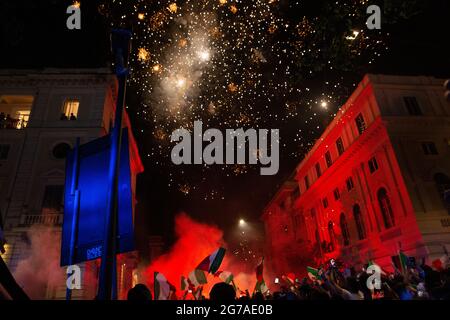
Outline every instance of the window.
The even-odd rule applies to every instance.
[[[358,235],[358,239],[361,240],[366,239],[366,231],[362,216],[360,206],[356,204],[353,208],[353,213],[355,222],[357,229]]]
[[[338,151],[339,156],[341,156],[344,152],[345,151],[342,138],[338,138],[336,142],[336,146]]]
[[[354,188],[354,185],[353,180],[350,176],[350,178],[348,178],[346,182],[347,190],[350,191]]]
[[[422,145],[423,150],[425,155],[438,155],[438,152],[436,146],[434,142],[423,142]]]
[[[45,187],[44,198],[43,197],[42,209],[47,209],[53,211],[61,211],[63,199],[63,195],[64,187],[61,185],[50,185]]]
[[[332,161],[331,155],[330,151],[327,151],[325,154],[326,163],[328,168],[331,167],[333,162]]]
[[[409,114],[412,116],[419,116],[423,115],[423,113],[419,105],[416,97],[404,97],[404,102]]]
[[[28,110],[20,110],[22,111],[17,111],[17,121],[16,128],[19,129],[23,129],[27,127],[28,125],[30,115],[30,111]]]
[[[446,175],[442,173],[438,173],[434,175],[434,179],[436,187],[445,208],[450,215],[450,178]]]
[[[53,148],[52,152],[53,156],[57,159],[65,159],[67,155],[71,148],[69,144],[65,143],[59,143]]]
[[[0,160],[7,160],[10,148],[10,145],[2,144],[0,144]]]
[[[315,167],[317,176],[317,178],[320,178],[322,174],[321,170],[320,163],[316,163]]]
[[[300,197],[300,189],[298,185],[299,184],[297,184],[292,194],[292,197],[294,200]]]
[[[61,120],[76,120],[78,116],[79,104],[79,100],[75,100],[71,99],[65,101],[64,104],[61,115]]]
[[[305,176],[304,180],[305,184],[305,188],[308,189],[309,189],[310,185],[308,176]]]
[[[328,208],[329,205],[328,200],[329,199],[325,198],[322,200],[323,206],[325,209]]]
[[[366,129],[366,124],[362,114],[360,114],[356,117],[355,121],[359,134],[362,134]]]
[[[377,161],[375,157],[373,157],[373,158],[369,160],[368,164],[370,173],[373,173],[378,170],[378,165]]]
[[[386,229],[388,229],[394,226],[395,225],[393,212],[392,209],[389,197],[388,196],[386,189],[382,188],[377,192],[378,200],[379,204],[382,215],[383,221]]]
[[[328,249],[329,253],[330,252],[334,251],[335,245],[335,238],[334,223],[331,221],[329,221],[328,226],[328,230],[330,241],[329,251]]]
[[[334,194],[334,198],[336,201],[340,199],[340,193],[338,188],[336,188],[333,193]]]
[[[340,218],[340,226],[343,239],[344,246],[348,246],[350,243],[350,235],[346,218],[344,213],[341,213]]]

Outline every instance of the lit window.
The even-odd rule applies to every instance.
[[[362,114],[360,114],[356,117],[355,121],[359,134],[362,134],[366,129],[366,124],[364,118]]]
[[[369,167],[369,169],[370,173],[373,173],[378,170],[378,164],[376,159],[375,157],[371,159],[370,159],[368,163]]]
[[[328,151],[325,153],[325,157],[326,161],[328,167],[331,167],[333,162],[332,161],[331,155],[330,151]]]
[[[412,116],[419,116],[423,115],[423,113],[419,105],[416,97],[404,97],[404,102],[409,114]]]
[[[30,115],[30,111],[26,110],[21,110],[23,111],[17,111],[17,121],[18,119],[16,126],[17,129],[22,129],[27,127]]]
[[[422,145],[423,150],[425,155],[438,155],[438,152],[436,146],[434,142],[423,142]]]
[[[336,142],[336,146],[338,151],[339,156],[343,154],[345,150],[344,147],[342,138],[338,138]]]
[[[10,148],[10,145],[2,144],[0,144],[0,160],[7,160]]]
[[[76,120],[78,116],[79,104],[79,100],[66,100],[64,104],[63,109],[61,115],[61,120]]]
[[[348,192],[349,191],[351,191],[354,187],[353,179],[351,178],[352,177],[348,178],[346,182]]]

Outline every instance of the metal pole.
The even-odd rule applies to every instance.
[[[126,91],[126,81],[128,73],[126,66],[130,41],[131,37],[131,32],[126,30],[113,30],[112,35],[112,43],[116,61],[115,70],[118,81],[118,94],[116,103],[115,118],[114,125],[111,136],[111,150],[108,179],[109,185],[107,210],[105,221],[105,235],[103,244],[99,280],[99,287],[98,298],[101,300],[110,300],[117,298],[117,290],[116,286],[117,280],[116,265],[117,243],[117,230],[118,220],[117,216],[118,206],[118,187],[119,169],[122,133],[122,123],[123,113]]]
[[[78,235],[77,233],[78,229],[79,202],[78,178],[79,172],[79,152],[80,138],[77,138],[75,147],[74,154],[72,176],[71,195],[74,199],[73,208],[74,208],[72,222],[72,231],[70,244],[69,263],[69,267],[73,264],[75,253],[75,247]],[[66,300],[71,300],[72,296],[72,291],[67,285],[66,292]]]

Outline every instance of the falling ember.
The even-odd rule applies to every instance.
[[[176,81],[176,86],[179,88],[183,88],[186,84],[186,79],[184,78],[178,78]]]
[[[238,86],[236,84],[232,83],[231,82],[228,86],[228,90],[232,93],[234,93],[238,90]]]
[[[219,0],[219,4],[222,5],[223,5],[227,4],[228,0]]]
[[[358,31],[353,31],[353,32],[352,36],[347,36],[346,39],[352,41],[356,39],[358,37],[359,33]]]
[[[139,48],[138,51],[138,60],[142,62],[144,62],[148,60],[149,60],[150,55],[148,51],[144,48]]]
[[[143,13],[139,13],[138,15],[138,19],[141,20],[143,20],[145,18],[145,14]]]
[[[161,71],[162,68],[160,64],[157,64],[152,67],[153,72],[157,73]]]
[[[205,62],[209,60],[210,58],[210,52],[207,50],[201,50],[200,52],[199,50],[198,57],[199,57],[201,61]]]
[[[185,47],[187,45],[188,41],[184,38],[180,39],[178,43],[180,47]]]
[[[236,14],[238,10],[236,6],[235,5],[231,5],[230,7],[230,11],[234,14]]]
[[[168,10],[172,13],[176,13],[178,9],[178,7],[176,3],[171,3],[168,8]]]

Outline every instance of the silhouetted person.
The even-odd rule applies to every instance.
[[[60,120],[68,120],[68,118],[66,114],[65,113],[61,113]]]
[[[72,113],[71,112],[70,119],[71,120],[77,120],[76,116]]]
[[[137,284],[137,285],[128,291],[127,300],[132,301],[150,301],[152,300],[152,296],[151,292],[148,288],[148,287],[143,284]]]
[[[213,286],[210,292],[210,299],[211,301],[222,302],[230,302],[235,300],[236,298],[236,294],[235,290],[232,285],[230,285],[224,282],[220,282],[222,283],[218,283]]]

